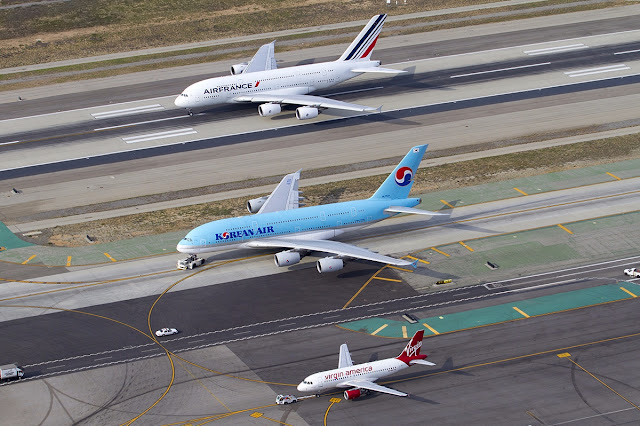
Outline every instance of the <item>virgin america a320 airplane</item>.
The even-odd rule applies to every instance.
[[[391,74],[397,74],[406,72],[394,69],[380,68],[381,62],[369,60],[387,15],[381,14],[373,17],[341,56],[335,61],[277,69],[274,53],[275,41],[264,45],[259,49],[250,62],[233,65],[231,69],[231,76],[211,78],[194,83],[185,89],[175,100],[175,106],[186,108],[191,116],[193,110],[226,103],[258,103],[259,116],[270,116],[280,113],[282,105],[300,105],[296,110],[296,117],[301,120],[317,117],[320,110],[331,108],[362,112],[379,112],[381,107],[377,108],[339,101],[309,94],[315,91],[325,89],[365,73],[372,72]]]

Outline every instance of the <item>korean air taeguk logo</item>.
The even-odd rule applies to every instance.
[[[400,186],[404,186],[408,185],[411,181],[412,180],[413,172],[411,168],[407,167],[402,167],[398,169],[396,173],[395,178],[396,183]]]

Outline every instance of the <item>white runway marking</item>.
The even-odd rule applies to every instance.
[[[147,105],[118,110],[95,113],[90,114],[96,119],[103,119],[135,114],[147,112],[157,111],[166,109],[162,105],[158,104]]]
[[[194,128],[182,128],[184,129],[179,129],[163,132],[148,134],[128,137],[124,137],[121,139],[127,143],[137,143],[147,141],[167,138],[180,136],[194,134],[198,132],[192,129]]]
[[[184,116],[172,117],[160,119],[144,121],[140,122],[129,123],[121,125],[98,128],[94,129],[94,131],[98,131],[109,130],[120,128],[130,127],[143,124],[146,124],[159,122],[173,120],[177,119],[190,118],[190,117],[186,115]]]
[[[450,76],[450,78],[457,78],[475,75],[479,75],[483,74],[499,72],[513,70],[517,69],[528,68],[547,65],[551,64],[551,62],[545,62],[543,63],[534,64],[528,65],[518,66],[505,68],[493,70],[462,74],[458,75]]]
[[[624,54],[635,53],[640,52],[640,49],[635,49],[637,50],[623,51],[619,52],[615,52],[614,55],[620,55]]]
[[[582,43],[577,44],[568,45],[553,47],[530,50],[526,50],[522,52],[530,56],[534,56],[538,55],[563,52],[587,48],[590,47]]]
[[[608,72],[622,71],[630,69],[630,67],[623,64],[617,64],[615,65],[605,66],[601,67],[570,71],[564,72],[564,74],[572,78],[577,77]]]

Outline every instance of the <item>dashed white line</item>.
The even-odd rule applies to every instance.
[[[294,325],[297,323],[285,323],[287,324],[282,324],[278,326],[280,327],[284,327],[292,325]]]
[[[64,367],[66,365],[62,364],[64,365],[59,365],[46,368],[48,369],[55,369]]]
[[[95,119],[101,119],[117,117],[126,115],[163,110],[165,109],[162,105],[158,104],[147,105],[118,110],[109,111],[94,113],[90,113]]]
[[[519,69],[535,67],[547,65],[551,65],[551,62],[545,62],[543,63],[534,64],[519,66],[511,67],[499,69],[469,73],[450,76],[450,78],[457,78],[469,76],[493,73],[512,70]]]
[[[522,52],[530,56],[534,56],[538,55],[563,52],[582,49],[590,47],[582,43],[578,43],[580,44],[575,44],[560,46],[545,48],[531,50],[527,50]]]
[[[94,129],[94,131],[100,131],[109,130],[128,127],[132,127],[138,125],[167,121],[178,119],[191,118],[187,115],[182,116],[172,117],[167,118],[137,122],[120,125],[114,126],[110,126],[99,128]]]
[[[621,71],[630,69],[630,67],[623,64],[616,64],[614,65],[592,68],[564,72],[564,74],[570,77],[577,77],[602,73],[609,72]]]
[[[113,357],[111,356],[107,357],[105,357],[96,359],[93,361],[97,361],[95,362],[103,360],[110,359]]]
[[[121,139],[127,143],[135,143],[147,141],[168,138],[198,133],[192,128],[182,128],[184,129],[179,129],[163,132],[154,133],[127,137],[124,137]]]
[[[614,55],[620,55],[624,54],[635,53],[640,52],[640,49],[635,49],[637,50],[624,51],[618,52],[614,52]]]

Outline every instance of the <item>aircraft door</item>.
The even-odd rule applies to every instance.
[[[357,213],[357,209],[355,207],[351,207],[351,215],[352,217],[356,217]]]
[[[327,219],[326,214],[323,210],[320,214],[320,220],[324,222]]]

